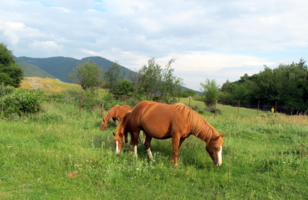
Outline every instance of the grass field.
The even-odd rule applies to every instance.
[[[116,156],[113,141],[111,122],[109,128],[103,132],[99,130],[101,119],[99,110],[90,112],[84,111],[78,116],[78,107],[69,104],[53,103],[46,103],[42,105],[43,111],[38,114],[27,117],[0,120],[0,199],[164,199],[308,199],[308,118],[303,116],[288,116],[241,108],[218,105],[223,114],[204,113],[208,122],[214,126],[221,134],[226,133],[222,167],[215,167],[205,150],[205,143],[192,135],[181,145],[178,168],[174,168],[170,162],[171,154],[171,140],[152,140],[152,149],[156,162],[150,162],[143,146],[139,145],[138,150],[139,156],[136,160],[130,152]],[[198,104],[192,100],[192,104]]]

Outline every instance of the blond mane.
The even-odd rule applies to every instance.
[[[194,135],[204,141],[207,140],[209,135],[213,136],[219,135],[218,131],[205,120],[204,117],[199,114],[195,111],[193,110],[189,107],[182,103],[176,103],[174,104],[173,104],[175,108],[183,113],[183,117],[185,117],[188,121],[191,127],[192,133]]]

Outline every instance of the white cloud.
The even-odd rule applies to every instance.
[[[274,63],[267,61],[263,58],[238,54],[232,54],[212,53],[208,53],[192,52],[188,54],[177,54],[169,55],[168,57],[158,59],[167,63],[166,61],[172,58],[177,61],[172,65],[178,70],[183,71],[208,71],[213,72],[228,67],[234,67],[232,68],[247,66],[263,66],[264,63],[270,65]]]
[[[7,21],[8,22],[0,22],[0,31],[4,33],[3,34],[8,40],[11,44],[16,45],[20,41],[20,37],[21,38],[38,37],[42,35],[38,30],[28,27],[26,27],[23,23]]]
[[[29,44],[29,48],[33,51],[42,51],[48,55],[50,55],[52,56],[56,54],[61,55],[62,52],[64,52],[64,47],[61,45],[60,45],[53,41],[34,41],[33,43]]]

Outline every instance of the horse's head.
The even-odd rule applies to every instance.
[[[206,151],[207,151],[214,162],[214,165],[219,166],[222,164],[222,147],[224,143],[223,138],[226,135],[224,134],[210,140],[206,145]]]
[[[114,142],[116,146],[116,154],[120,154],[121,150],[123,146],[123,135],[117,133],[113,133],[114,137]]]
[[[106,118],[104,118],[101,123],[100,131],[101,130],[105,130],[107,127],[108,121],[107,124],[105,119]]]

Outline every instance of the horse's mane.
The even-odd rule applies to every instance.
[[[183,113],[183,117],[185,117],[188,121],[191,127],[192,133],[194,135],[204,141],[209,139],[213,136],[219,135],[218,131],[205,120],[204,117],[203,117],[195,111],[193,110],[189,107],[182,103],[177,103],[173,104],[175,108]]]
[[[130,117],[131,111],[128,111],[123,118],[119,124],[117,128],[116,134],[120,134],[118,135],[122,136],[126,133],[123,132],[125,131],[124,128],[128,125],[126,124],[130,123]]]

